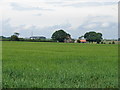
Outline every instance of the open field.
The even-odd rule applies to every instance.
[[[3,87],[13,88],[11,87],[19,88],[23,88],[21,87],[28,88],[117,88],[118,84],[118,48],[117,44],[89,44],[69,43],[50,43],[44,42],[46,43],[38,42],[14,42],[4,41],[3,44],[3,56],[2,54],[3,58],[2,57],[3,63]]]

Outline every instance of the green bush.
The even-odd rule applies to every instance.
[[[19,38],[19,41],[24,41],[24,38]]]
[[[77,40],[77,43],[81,43],[80,40]]]
[[[114,40],[112,43],[113,44],[115,44]]]
[[[101,42],[101,44],[104,44],[104,42]]]

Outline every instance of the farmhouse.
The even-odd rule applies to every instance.
[[[34,36],[30,37],[30,39],[46,39],[46,37],[40,36]]]
[[[77,41],[76,39],[74,43],[87,43],[86,39],[78,39]]]
[[[88,42],[84,39],[79,41],[81,42],[79,43],[84,43]]]
[[[66,39],[63,41],[66,43],[73,43],[74,42],[72,38],[70,38],[72,37],[68,35]]]
[[[71,39],[65,39],[64,42],[67,43],[72,43],[75,42]]]

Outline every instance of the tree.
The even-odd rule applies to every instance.
[[[97,33],[93,31],[91,32],[89,32],[85,33],[84,38],[89,42],[93,42],[91,43],[96,42],[99,44],[101,42],[102,38],[102,34],[101,33]]]
[[[81,39],[85,36],[81,36],[77,39]]]
[[[120,41],[120,38],[118,38],[118,41]]]
[[[1,36],[0,37],[2,39],[6,38],[7,37]]]
[[[14,35],[11,36],[11,41],[19,41],[19,40],[18,36]]]
[[[112,40],[112,44],[115,44],[114,40],[113,42]]]
[[[101,42],[102,38],[102,34],[100,33],[96,33],[96,42],[99,44]]]
[[[11,40],[14,41],[19,41],[18,35],[19,37],[20,34],[16,32],[15,31],[14,35],[11,36]]]
[[[16,32],[14,34],[15,36],[19,36],[20,34]]]
[[[51,38],[56,41],[63,42],[65,41],[63,40],[70,38],[71,35],[67,33],[63,30],[60,30],[56,31],[53,33]]]
[[[104,44],[103,40],[101,43],[102,44]]]
[[[77,43],[81,43],[81,42],[78,38]]]

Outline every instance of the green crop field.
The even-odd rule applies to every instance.
[[[4,88],[117,88],[118,86],[118,45],[116,44],[89,44],[69,43],[58,43],[38,42],[16,42],[4,41],[2,45],[3,52],[2,53],[2,60],[3,68],[2,75],[3,81],[2,83]]]

